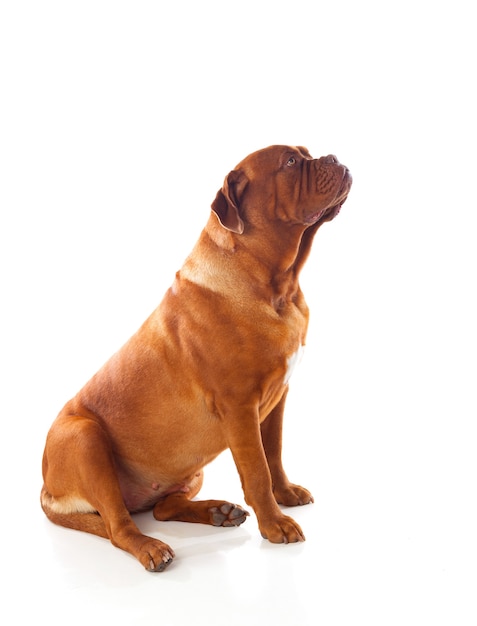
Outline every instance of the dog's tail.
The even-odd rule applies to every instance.
[[[53,497],[43,484],[40,498],[42,509],[49,520],[54,523],[61,526],[94,534],[104,538],[109,538],[104,522],[98,512],[93,509],[87,502],[79,498],[73,497],[66,497],[59,499]]]

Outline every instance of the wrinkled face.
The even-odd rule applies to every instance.
[[[244,207],[249,206],[248,217],[253,220],[252,212],[254,202],[263,202],[269,207],[273,207],[274,216],[283,221],[308,225],[331,220],[337,215],[351,188],[352,180],[350,173],[346,166],[342,165],[334,155],[313,159],[305,147],[272,146],[252,154],[241,162],[236,169],[244,173],[248,181],[243,197]]]
[[[305,226],[322,223],[331,220],[337,215],[351,188],[352,180],[349,170],[332,155],[313,159],[306,148],[275,145],[252,153],[241,162],[227,176],[212,205],[212,209],[216,214],[222,226],[228,230],[239,234],[243,233],[247,223],[256,227],[265,227],[273,221],[280,221],[287,224]]]

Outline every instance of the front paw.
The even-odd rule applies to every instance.
[[[305,541],[304,533],[298,523],[290,517],[283,515],[282,516],[266,523],[259,524],[261,534],[263,538],[267,539],[272,543],[285,543],[285,544]]]
[[[286,506],[296,506],[308,504],[314,502],[313,496],[308,490],[303,487],[289,483],[289,484],[280,488],[276,486],[273,491],[277,503]]]

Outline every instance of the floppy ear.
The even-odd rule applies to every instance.
[[[225,179],[223,187],[218,191],[215,199],[211,206],[212,210],[214,211],[223,227],[238,234],[242,234],[244,230],[244,223],[240,216],[240,203],[243,192],[248,183],[248,180],[241,170],[234,170],[229,173]]]

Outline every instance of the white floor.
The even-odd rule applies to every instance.
[[[163,574],[146,573],[136,560],[99,538],[54,526],[45,519],[38,503],[41,436],[34,427],[37,442],[32,442],[26,425],[19,420],[4,448],[22,450],[26,456],[18,457],[4,471],[5,490],[3,563],[4,573],[2,610],[10,615],[8,623],[22,624],[33,616],[52,624],[109,623],[122,624],[155,620],[166,625],[183,625],[191,622],[213,624],[336,625],[362,623],[377,625],[420,624],[475,625],[477,617],[475,594],[477,579],[476,562],[475,441],[463,441],[438,425],[426,434],[406,420],[391,424],[395,417],[389,405],[380,418],[387,424],[381,425],[360,404],[354,414],[315,413],[321,395],[312,391],[304,404],[291,401],[286,430],[285,456],[290,477],[313,490],[316,503],[287,511],[301,523],[308,541],[294,545],[272,545],[260,538],[253,514],[239,529],[225,529],[172,522],[158,524],[148,512],[136,517],[142,530],[169,543],[177,554],[174,562]],[[237,475],[228,452],[208,466],[202,495],[244,503]],[[343,406],[343,399],[336,397],[337,406]]]
[[[148,2],[26,0],[0,3],[0,215],[0,383],[0,444],[2,571],[0,618],[4,624],[125,624],[279,626],[477,626],[477,597],[476,203],[475,24],[468,0],[440,3],[404,0],[397,5],[366,1],[274,3],[252,1]],[[153,310],[198,236],[225,175],[249,152],[276,142],[306,145],[315,157],[334,152],[353,171],[354,187],[337,220],[320,229],[301,281],[312,314],[305,357],[292,378],[285,423],[284,460],[290,479],[311,489],[316,503],[289,511],[305,529],[306,543],[279,547],[261,540],[253,514],[241,528],[225,529],[157,522],[147,513],[137,519],[144,531],[168,542],[177,553],[171,568],[154,575],[104,540],[50,525],[40,510],[41,458],[46,432],[59,409]],[[208,467],[202,495],[244,503],[237,473],[227,453]]]

